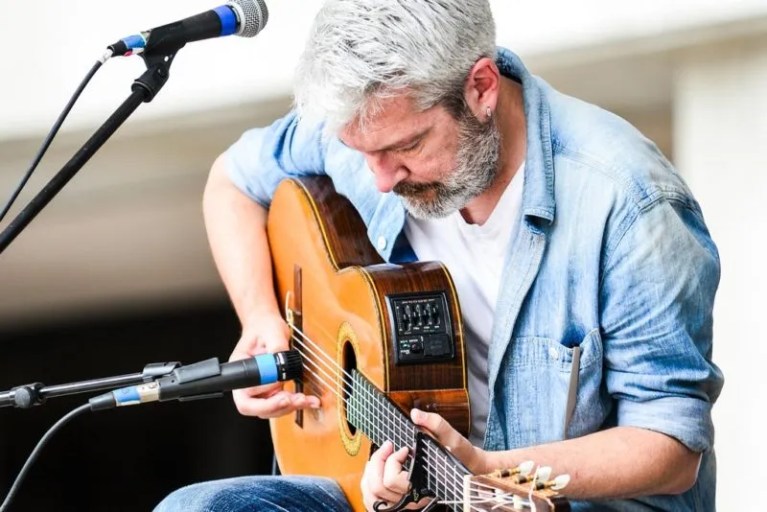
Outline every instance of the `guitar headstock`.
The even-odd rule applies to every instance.
[[[524,511],[547,512],[569,512],[570,506],[566,499],[558,493],[569,483],[569,475],[560,475],[552,479],[550,467],[535,467],[534,463],[529,461],[521,464],[517,467],[512,469],[498,470],[486,475],[469,475],[464,478],[464,497],[466,510],[514,512]]]

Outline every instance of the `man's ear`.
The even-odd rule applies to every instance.
[[[483,57],[476,62],[469,73],[465,88],[465,97],[467,105],[477,118],[483,120],[488,118],[488,112],[491,116],[495,111],[501,84],[501,77],[500,72],[494,61],[488,57]]]

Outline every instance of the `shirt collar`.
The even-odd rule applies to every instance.
[[[543,96],[540,82],[532,75],[527,70],[519,57],[507,49],[498,47],[496,57],[496,62],[502,75],[522,83],[527,132],[527,142],[525,166],[526,170],[523,191],[523,201],[522,210],[524,215],[543,218],[549,222],[553,222],[555,211],[553,156],[550,121],[549,105]]]

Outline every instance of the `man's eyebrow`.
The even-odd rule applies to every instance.
[[[429,127],[418,133],[411,135],[377,150],[372,151],[371,153],[375,153],[396,150],[406,147],[425,137],[433,128]],[[339,136],[338,139],[342,145],[351,149],[355,149],[350,146]]]
[[[422,131],[393,143],[377,151],[382,152],[396,150],[407,147],[419,140],[423,138],[432,130],[430,126]]]

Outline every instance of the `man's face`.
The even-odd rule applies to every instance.
[[[500,148],[500,136],[494,120],[481,122],[467,109],[457,121],[441,105],[419,113],[408,96],[398,96],[383,101],[381,110],[361,130],[352,124],[341,131],[340,138],[344,144],[363,153],[375,177],[378,189],[383,192],[392,191],[401,196],[408,211],[417,218],[443,217],[466,206],[471,200],[489,188],[497,174]]]

